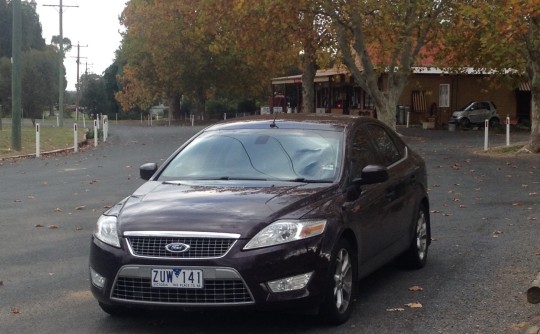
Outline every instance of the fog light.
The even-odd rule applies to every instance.
[[[275,293],[278,292],[283,292],[297,290],[302,289],[306,286],[309,281],[311,276],[312,276],[313,272],[309,272],[311,273],[307,273],[295,276],[285,278],[273,281],[267,282],[267,284],[271,291]]]
[[[106,278],[97,273],[96,271],[91,268],[90,267],[90,272],[91,280],[93,285],[99,288],[103,288],[105,284]]]

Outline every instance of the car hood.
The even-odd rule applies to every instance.
[[[243,237],[251,237],[266,225],[278,218],[298,218],[313,209],[318,201],[326,197],[332,185],[327,183],[321,184],[292,183],[290,182],[276,183],[255,181],[238,183],[227,181],[201,181],[168,183],[155,181],[149,181],[143,185],[131,196],[120,203],[107,214],[118,214],[118,229],[121,234],[126,231],[183,231],[233,233],[239,234]]]

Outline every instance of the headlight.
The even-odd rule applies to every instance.
[[[98,219],[94,233],[95,237],[105,243],[115,247],[120,247],[120,244],[117,231],[117,218],[114,216],[109,216],[103,215]]]
[[[326,220],[280,220],[271,224],[263,229],[248,242],[244,249],[251,249],[264,247],[281,244],[293,241],[307,238],[319,235],[323,233],[326,225]]]

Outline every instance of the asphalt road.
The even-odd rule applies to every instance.
[[[156,128],[115,126],[111,123],[108,142],[95,148],[91,147],[79,153],[0,162],[0,333],[265,333],[524,333],[529,326],[540,324],[540,305],[527,304],[525,293],[529,283],[540,269],[540,157],[492,157],[474,152],[483,150],[483,133],[479,131],[454,132],[399,128],[408,143],[427,160],[429,176],[433,240],[427,267],[418,271],[405,271],[389,265],[362,280],[352,319],[341,327],[323,327],[311,316],[258,312],[154,313],[125,318],[113,318],[102,312],[90,293],[87,264],[90,239],[95,222],[101,213],[136,189],[143,182],[138,177],[138,166],[146,162],[160,162],[200,128]],[[503,145],[505,136],[498,135],[491,138],[491,145]],[[526,139],[526,134],[511,137],[513,141]]]

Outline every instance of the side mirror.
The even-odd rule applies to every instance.
[[[145,180],[149,180],[154,174],[157,171],[158,167],[156,163],[148,163],[141,165],[139,169],[141,179]]]
[[[347,194],[346,199],[348,202],[356,200],[360,196],[361,192],[360,186],[364,185],[373,184],[385,182],[389,177],[387,168],[383,166],[375,165],[368,165],[362,170],[360,178],[355,178],[352,182],[347,188]]]
[[[353,180],[353,184],[359,185],[363,185],[381,183],[387,181],[389,176],[388,174],[388,170],[386,167],[378,165],[369,165],[364,167],[361,173],[361,177]]]

